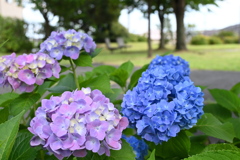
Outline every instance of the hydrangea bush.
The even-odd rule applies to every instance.
[[[18,55],[14,53],[0,57],[0,87],[10,87],[12,92],[0,94],[0,143],[0,159],[5,160],[58,160],[129,160],[188,159],[192,160],[213,157],[217,159],[239,159],[240,155],[239,147],[240,141],[239,130],[240,100],[239,96],[240,82],[234,86],[230,90],[216,89],[209,90],[216,102],[204,102],[203,93],[204,86],[196,86],[190,78],[190,68],[188,62],[180,57],[172,55],[157,56],[147,65],[134,71],[134,65],[129,61],[117,67],[102,65],[93,67],[92,59],[99,54],[101,49],[97,48],[95,43],[89,35],[73,30],[58,32],[52,32],[51,36],[41,44],[38,52]],[[89,72],[77,74],[76,69],[89,66],[94,68]],[[69,64],[65,66],[59,64],[62,59],[69,60]],[[213,142],[211,137],[217,138]],[[210,144],[217,141],[219,144]]]

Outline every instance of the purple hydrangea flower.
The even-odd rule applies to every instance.
[[[76,30],[71,29],[71,30],[59,32],[52,32],[49,38],[43,42],[40,46],[40,51],[38,52],[43,52],[48,54],[53,58],[57,60],[61,60],[63,56],[69,57],[73,59],[77,59],[80,55],[80,51],[84,49],[86,53],[90,53],[94,51],[96,47],[96,45],[92,38],[88,35],[84,33],[75,31]]]
[[[59,97],[52,96],[49,100],[45,99],[42,100],[42,106],[38,108],[35,114],[36,115],[31,121],[29,131],[34,134],[30,144],[33,146],[41,145],[50,152],[54,154],[58,159],[62,159],[71,155],[71,154],[78,157],[82,157],[86,156],[88,150],[99,154],[100,155],[105,154],[110,157],[110,149],[117,150],[121,149],[121,140],[122,132],[128,125],[128,121],[126,117],[122,117],[119,112],[107,98],[98,90],[92,90],[89,88],[84,88],[81,90],[77,90],[72,92],[66,91]]]
[[[138,135],[147,140],[158,144],[171,138],[176,136],[178,132],[183,129],[188,129],[194,126],[197,122],[197,121],[203,113],[203,93],[199,87],[195,87],[189,76],[190,72],[188,63],[179,57],[175,57],[171,55],[161,57],[157,56],[150,64],[148,69],[144,72],[142,74],[136,86],[132,91],[130,89],[124,96],[122,106],[122,114],[127,117],[130,123],[130,126],[136,129]]]
[[[16,57],[15,53],[12,54],[12,55],[0,57],[0,75],[2,75],[0,79],[0,86],[11,86],[13,90],[18,90],[22,92],[32,92],[34,88],[34,84],[41,85],[42,85],[45,79],[53,76],[57,78],[59,78],[59,74],[61,69],[59,63],[48,55],[43,53],[31,54],[26,54],[20,55]]]

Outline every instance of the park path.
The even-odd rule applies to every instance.
[[[195,85],[207,86],[209,90],[210,89],[216,88],[223,89],[229,89],[234,85],[239,82],[240,82],[240,70],[239,72],[233,71],[212,71],[196,70],[192,70],[190,76]],[[77,74],[81,74],[87,71],[91,71],[93,69],[90,67],[82,67],[77,69]],[[207,89],[204,90],[205,96],[205,101],[211,101],[213,100]],[[0,88],[0,94],[5,93],[10,91],[10,89],[8,88]],[[95,66],[101,65],[99,64],[95,64]],[[137,69],[139,68],[134,68]]]

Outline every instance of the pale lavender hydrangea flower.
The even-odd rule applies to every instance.
[[[0,85],[3,86],[10,86],[14,90],[19,90],[22,92],[32,92],[34,88],[34,84],[41,85],[42,85],[45,79],[53,76],[57,78],[59,78],[59,74],[61,69],[59,63],[48,55],[44,53],[30,54],[25,54],[17,56],[14,52],[13,54],[6,56],[0,57],[0,74],[1,76],[0,81]]]
[[[81,90],[77,90],[72,92],[66,91],[59,97],[52,96],[49,100],[45,99],[42,100],[42,106],[37,109],[36,115],[32,120],[30,124],[29,131],[34,134],[34,136],[31,141],[31,145],[34,146],[42,145],[46,149],[55,155],[60,160],[71,155],[78,157],[85,157],[87,153],[87,150],[97,153],[100,155],[105,154],[110,157],[110,149],[117,150],[121,149],[121,140],[122,132],[128,125],[128,121],[126,117],[122,117],[112,103],[98,90],[92,90],[89,88],[84,88]]]
[[[88,34],[76,31],[72,29],[71,30],[59,32],[55,32],[55,31],[51,33],[50,37],[46,40],[40,45],[40,52],[43,52],[48,54],[53,58],[57,60],[61,60],[64,56],[69,57],[72,59],[76,59],[79,57],[80,53],[81,50],[85,50],[85,52],[90,53],[94,51],[96,47],[96,45],[92,38]]]

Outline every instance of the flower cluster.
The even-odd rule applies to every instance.
[[[61,60],[63,56],[69,57],[72,59],[77,59],[79,56],[80,52],[83,48],[86,52],[90,53],[94,51],[96,47],[95,43],[91,37],[85,33],[79,32],[74,31],[76,30],[71,29],[71,30],[59,32],[52,32],[50,36],[40,45],[40,52],[43,52],[48,54],[53,58],[57,60]]]
[[[121,149],[121,140],[122,132],[128,125],[128,121],[126,117],[122,117],[112,103],[98,90],[92,90],[89,88],[84,88],[81,90],[77,90],[73,92],[66,91],[59,97],[52,96],[50,100],[44,99],[42,101],[42,106],[37,109],[36,115],[32,120],[30,124],[29,131],[35,134],[31,141],[31,145],[34,146],[41,145],[60,159],[73,155],[77,157],[83,157],[87,155],[87,149],[100,155],[105,154],[110,157],[110,149],[117,150]]]
[[[126,140],[132,147],[134,151],[134,152],[136,155],[136,160],[144,160],[144,158],[148,153],[148,146],[144,141],[143,139],[137,139],[136,137],[132,136],[128,137],[124,135],[121,137]]]
[[[17,56],[14,52],[13,54],[6,56],[0,57],[0,74],[1,76],[0,81],[0,85],[3,86],[9,86],[9,85],[15,90],[19,90],[22,92],[29,92],[33,91],[34,87],[34,84],[40,85],[44,83],[44,79],[49,78],[53,76],[57,78],[59,78],[59,73],[61,69],[58,62],[52,58],[48,55],[43,53],[31,54],[25,54]]]
[[[199,87],[195,87],[188,75],[187,63],[184,60],[171,56],[160,57],[160,55],[154,59],[147,70],[143,72],[141,77],[138,82],[137,86],[131,91],[129,90],[124,96],[122,106],[122,112],[129,120],[131,127],[136,128],[138,134],[143,138],[156,144],[162,143],[164,141],[168,141],[171,137],[175,137],[181,129],[188,129],[195,125],[197,121],[203,113],[203,93]],[[155,63],[161,61],[164,63]]]

